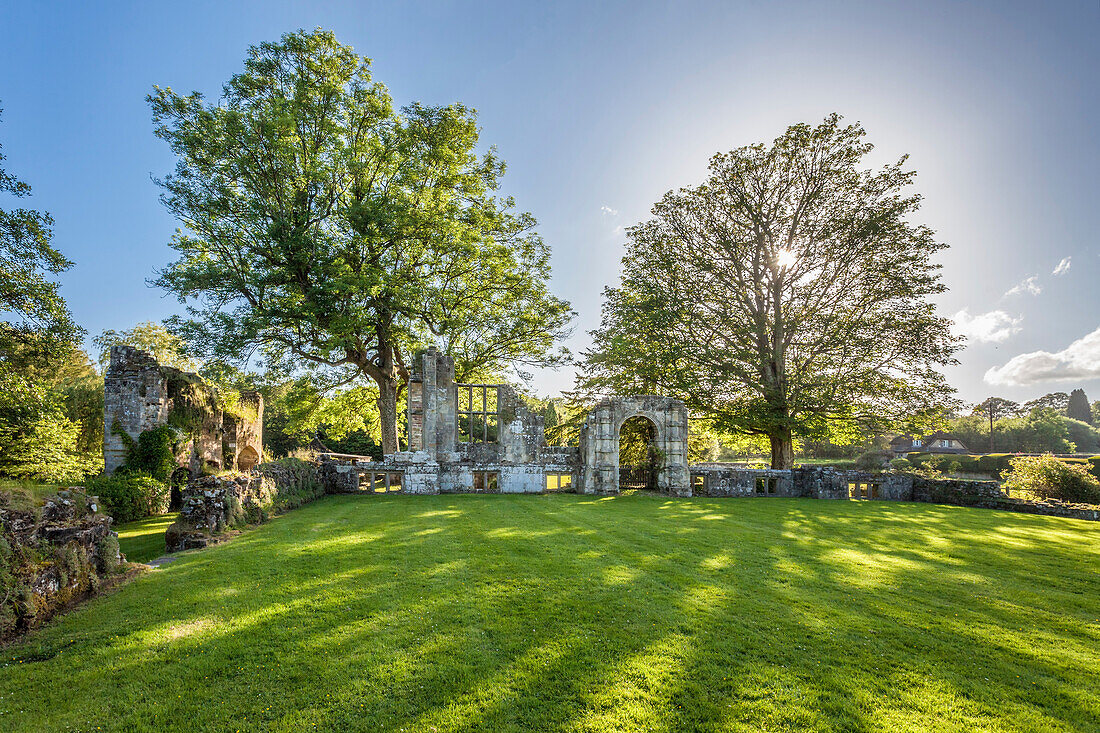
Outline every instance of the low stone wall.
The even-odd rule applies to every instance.
[[[905,474],[883,473],[872,473],[837,469],[826,467],[808,467],[793,470],[792,474],[800,495],[823,499],[874,499],[904,501],[913,500],[913,478]]]
[[[691,488],[692,496],[733,497],[760,496],[804,496],[793,480],[791,471],[764,469],[749,469],[731,465],[715,464],[698,464],[690,466]]]
[[[300,506],[324,495],[324,484],[317,466],[303,461],[288,461],[260,465],[245,474],[201,477],[193,481],[183,490],[179,518],[167,529],[165,537],[166,549],[171,552],[205,547],[217,540],[217,536],[231,528],[267,521],[273,514]]]
[[[111,518],[98,512],[98,500],[77,489],[64,490],[34,510],[12,508],[5,494],[0,493],[0,640],[35,627],[69,604],[96,590],[105,577],[115,573],[123,559],[119,552],[117,536],[110,528]]]
[[[321,476],[327,493],[390,493],[368,487],[374,479],[380,487],[395,487],[399,484],[401,493],[411,494],[466,493],[541,493],[547,490],[547,475],[557,475],[553,482],[566,486],[565,491],[575,490],[580,480],[580,455],[577,447],[543,447],[538,449],[535,461],[528,463],[512,463],[504,461],[485,462],[470,460],[467,454],[458,452],[448,454],[448,460],[434,462],[426,451],[402,452],[392,455],[381,461],[343,457],[322,457]]]
[[[987,506],[990,501],[1006,498],[998,483],[990,481],[944,479],[932,479],[920,477],[913,477],[912,501],[966,506]]]

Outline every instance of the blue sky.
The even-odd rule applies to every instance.
[[[223,82],[240,70],[247,46],[294,29],[324,27],[374,61],[374,72],[399,102],[462,102],[479,110],[483,142],[496,145],[509,166],[504,188],[541,221],[540,231],[554,250],[555,289],[580,313],[571,349],[582,350],[599,318],[602,288],[617,281],[624,227],[642,220],[665,190],[701,181],[712,153],[773,138],[794,121],[817,121],[833,110],[865,124],[879,163],[909,152],[925,202],[920,218],[952,247],[941,259],[949,291],[937,305],[972,337],[949,377],[966,400],[996,394],[1018,399],[1083,385],[1091,399],[1100,399],[1100,247],[1098,236],[1100,2],[941,2],[397,3],[190,2],[186,3],[19,3],[8,0],[0,5],[0,136],[9,169],[35,187],[29,204],[54,214],[56,245],[77,263],[63,278],[63,294],[90,335],[165,317],[180,307],[145,281],[173,258],[166,245],[176,224],[161,208],[152,179],[171,170],[174,157],[153,134],[145,97],[154,84],[216,96]],[[569,387],[573,375],[565,370],[538,374],[534,386],[545,395]]]

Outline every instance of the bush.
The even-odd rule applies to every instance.
[[[135,441],[118,428],[114,431],[122,437],[127,449],[127,459],[119,470],[127,473],[146,474],[162,482],[168,482],[172,473],[177,467],[176,451],[181,438],[181,432],[167,424],[142,432]]]
[[[87,493],[97,495],[105,510],[119,523],[131,521],[155,514],[162,514],[167,511],[169,499],[169,486],[147,474],[137,473],[118,473],[112,476],[103,476],[87,481],[85,485]]]
[[[874,472],[881,471],[891,458],[892,453],[882,450],[870,450],[862,453],[855,459],[855,466],[859,471]]]
[[[896,471],[905,471],[911,468],[912,464],[908,459],[899,457],[891,460],[889,464],[892,469]]]
[[[1004,482],[1006,488],[1027,491],[1044,499],[1054,499],[1069,502],[1092,503],[1100,503],[1100,480],[1090,474],[1084,465],[1067,463],[1049,455],[1037,457],[1020,457],[1012,460],[1010,472],[1005,475]]]

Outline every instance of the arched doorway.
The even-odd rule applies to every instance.
[[[581,470],[580,491],[587,494],[615,494],[620,490],[620,432],[625,426],[629,433],[634,430],[633,424],[627,426],[631,419],[641,417],[655,432],[650,440],[630,440],[632,444],[647,443],[654,449],[654,454],[643,459],[643,463],[655,462],[655,489],[661,492],[681,496],[691,496],[687,464],[687,409],[681,401],[670,398],[644,395],[638,396],[604,398],[592,409],[580,431]],[[639,460],[628,456],[627,462]]]
[[[657,446],[657,428],[653,421],[644,416],[636,415],[625,420],[619,430],[619,490],[657,490],[657,476],[663,462],[661,453]]]
[[[256,450],[250,446],[246,446],[239,453],[237,459],[237,467],[239,471],[248,471],[256,465],[259,461],[259,456]]]

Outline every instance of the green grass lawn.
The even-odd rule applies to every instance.
[[[384,731],[1077,731],[1100,730],[1100,525],[1081,521],[933,505],[788,499],[670,500],[652,497],[503,496],[333,497],[316,502],[222,545],[189,554],[75,611],[0,654],[0,730]]]
[[[148,517],[135,521],[114,526],[113,529],[118,533],[120,550],[126,555],[127,561],[144,563],[166,554],[165,539],[165,530],[178,516],[178,512],[164,515]]]

